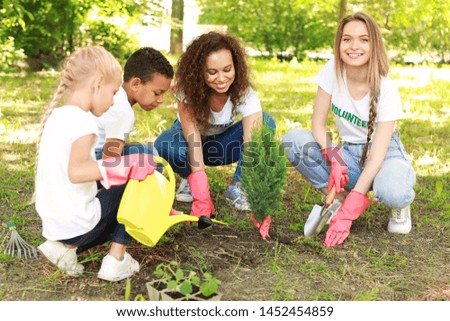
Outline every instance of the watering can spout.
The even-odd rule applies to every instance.
[[[147,245],[151,247],[155,246],[168,229],[174,225],[184,221],[198,221],[200,218],[184,214],[170,216],[167,214],[164,219],[160,218],[160,220],[152,222],[152,224],[144,226],[144,228],[126,227],[126,231],[137,240],[141,243]]]
[[[181,215],[175,215],[169,216],[169,226],[167,227],[170,227],[178,223],[189,221],[197,222],[199,219],[198,217],[184,214],[179,214]]]

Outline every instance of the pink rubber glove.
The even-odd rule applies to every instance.
[[[100,181],[103,186],[108,190],[111,186],[124,185],[129,179],[133,179],[141,181],[154,172],[156,165],[156,163],[152,155],[144,154],[133,154],[115,158],[109,158],[97,161],[102,177]]]
[[[265,241],[268,236],[270,238],[269,232],[271,220],[270,215],[269,215],[265,218],[261,224],[258,222],[254,216],[253,212],[251,215],[250,213],[250,217],[255,227],[258,228],[261,236]]]
[[[250,218],[252,221],[254,226],[259,229],[261,225],[256,219],[253,213],[250,214]]]
[[[370,200],[363,194],[354,190],[352,190],[348,195],[341,206],[337,213],[332,219],[329,226],[323,245],[328,246],[332,246],[343,243],[349,234],[352,223],[355,220],[365,211],[370,204]]]
[[[343,192],[345,185],[349,182],[348,173],[348,169],[345,163],[342,153],[338,147],[330,147],[322,149],[322,153],[327,162],[329,162],[331,166],[331,169],[328,184],[328,192],[329,194],[333,186],[335,186],[336,192],[339,194]]]
[[[205,170],[200,170],[190,174],[187,179],[190,186],[191,194],[193,198],[193,201],[190,215],[197,216],[197,217],[204,216],[210,218],[210,215],[215,213],[215,209],[210,196],[210,189],[208,179]]]

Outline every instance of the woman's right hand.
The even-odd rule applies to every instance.
[[[346,165],[342,154],[339,148],[335,146],[322,149],[322,153],[326,160],[331,165],[331,169],[328,184],[328,192],[329,194],[334,185],[337,194],[343,193],[345,185],[349,182],[348,169]]]
[[[192,196],[194,200],[193,201],[190,215],[197,216],[197,217],[204,216],[209,217],[216,212],[210,196],[210,189],[208,179],[205,170],[199,170],[190,174],[187,179],[189,183]]]

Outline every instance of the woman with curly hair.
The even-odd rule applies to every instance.
[[[244,144],[250,140],[253,127],[260,127],[263,119],[272,128],[276,128],[273,119],[267,114],[263,113],[257,94],[251,87],[245,51],[239,41],[233,36],[216,32],[209,32],[194,39],[180,58],[175,76],[174,93],[178,101],[178,118],[169,130],[162,133],[155,142],[155,147],[160,155],[167,160],[174,170],[182,179],[176,197],[178,201],[193,202],[190,215],[210,217],[215,211],[211,198],[208,180],[204,166],[218,166],[238,162],[234,177],[235,182],[228,187],[227,197],[238,210],[251,210],[248,202],[240,186],[240,169]],[[237,115],[242,115],[242,120],[237,121]]]

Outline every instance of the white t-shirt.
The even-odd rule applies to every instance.
[[[85,183],[74,184],[70,182],[68,174],[68,164],[72,143],[81,137],[92,134],[97,135],[98,131],[93,115],[76,106],[65,106],[54,109],[47,121],[40,142],[36,183],[36,209],[42,220],[44,237],[49,240],[60,240],[72,238],[86,233],[94,228],[99,221],[101,216],[100,201],[96,198],[97,190],[96,181]],[[94,145],[90,152],[90,158],[95,161]]]
[[[334,66],[334,59],[331,59],[319,73],[316,79],[319,86],[326,92],[331,95],[331,109],[334,115],[341,139],[346,142],[355,143],[366,143],[367,139],[368,129],[370,92],[360,100],[353,99],[346,84],[345,72],[343,80],[342,77],[336,78],[336,74]],[[382,77],[380,84],[380,96],[377,108],[377,115],[374,122],[374,134],[376,130],[376,124],[380,122],[397,120],[403,118],[403,114],[401,98],[397,87],[390,77]]]
[[[262,111],[262,107],[257,94],[254,90],[250,88],[246,94],[244,98],[242,103],[237,107],[236,111],[236,115],[232,114],[233,105],[229,96],[223,108],[220,112],[216,112],[212,110],[209,121],[210,126],[206,132],[201,134],[208,136],[217,135],[224,132],[233,125],[235,121],[238,114],[240,114],[244,117],[251,115],[258,112]],[[184,102],[184,95],[181,93],[177,93],[176,98],[180,101]]]
[[[114,104],[102,115],[96,118],[99,130],[99,138],[97,142],[96,149],[102,149],[107,139],[119,139],[126,142],[135,122],[135,115],[131,105],[130,105],[126,91],[121,87],[114,97]]]

